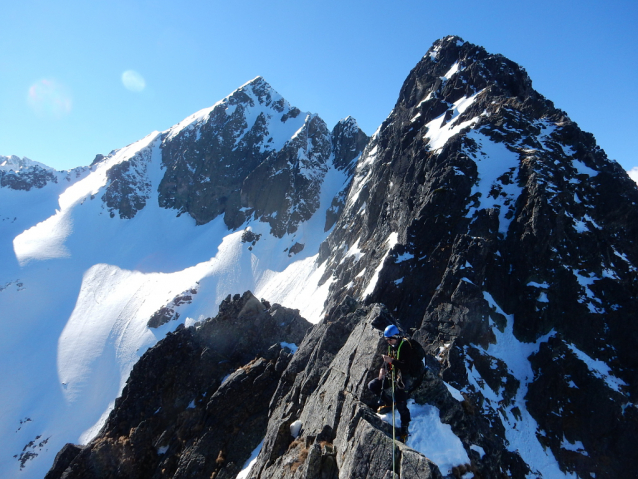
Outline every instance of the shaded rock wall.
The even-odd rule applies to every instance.
[[[111,218],[118,214],[120,218],[127,219],[133,218],[139,210],[144,208],[151,194],[151,185],[148,175],[148,166],[151,159],[151,146],[141,150],[128,160],[117,164],[110,168],[107,172],[108,183],[102,199],[108,208]]]

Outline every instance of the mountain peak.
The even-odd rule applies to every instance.
[[[345,117],[347,118],[340,119],[337,123],[338,125],[342,125],[342,127],[353,128],[358,128],[358,123],[357,121],[354,117],[350,116]]]
[[[247,103],[253,106],[257,104],[273,108],[278,111],[283,111],[287,104],[284,98],[276,91],[272,87],[262,76],[257,77],[241,86],[227,97],[229,104],[233,105],[239,103]]]
[[[44,164],[30,159],[26,157],[20,158],[17,155],[5,156],[0,155],[0,170],[8,171],[11,170],[17,172],[22,169],[33,167],[38,167],[47,170],[51,171],[55,171],[55,169]]]
[[[443,53],[450,50],[456,50],[467,43],[460,36],[450,35],[435,41],[432,45],[428,50],[423,58],[429,58],[433,61],[438,61],[440,55],[445,56]],[[473,47],[475,45],[467,44]]]
[[[500,54],[489,54],[484,48],[466,41],[456,36],[449,36],[435,42],[405,80],[398,100],[407,108],[424,107],[429,111],[429,118],[433,119],[463,98],[469,98],[482,91],[489,91],[490,95],[502,98],[515,98],[519,101],[527,98],[536,103],[543,103],[547,109],[553,109],[553,104],[533,90],[531,80],[524,68]]]
[[[217,110],[218,112],[225,111],[228,116],[232,115],[239,104],[252,108],[259,105],[271,108],[279,113],[291,108],[284,98],[269,85],[262,76],[258,76],[247,82],[213,105],[190,115],[180,122],[172,127],[166,132],[165,141],[173,139],[185,130],[196,131],[200,125],[207,122],[210,117]]]
[[[238,88],[241,89],[247,87],[252,87],[259,86],[263,85],[269,88],[271,88],[267,81],[261,76],[257,76],[243,85]]]

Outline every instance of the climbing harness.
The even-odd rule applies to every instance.
[[[403,381],[403,375],[400,370],[399,373],[396,377],[394,376],[396,370],[393,364],[389,364],[392,371],[392,375],[393,391],[394,387],[395,381],[400,389],[405,389],[405,385]],[[405,341],[406,340],[401,340],[395,354],[395,352],[391,346],[388,346],[388,356],[389,356],[395,359],[400,360],[400,355],[401,349]]]

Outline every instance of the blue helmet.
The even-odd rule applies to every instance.
[[[384,333],[384,337],[386,338],[390,338],[400,336],[400,332],[398,328],[394,325],[390,325],[385,328]]]

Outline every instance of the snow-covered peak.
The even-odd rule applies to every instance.
[[[264,85],[269,88],[271,88],[267,81],[261,76],[258,76],[240,86],[236,91],[241,90],[247,88],[252,88],[256,86]]]
[[[265,107],[272,110],[277,113],[286,113],[294,108],[260,76],[258,76],[243,85],[212,106],[201,110],[189,116],[169,129],[166,133],[166,140],[169,141],[176,137],[184,130],[196,130],[209,119],[212,113],[217,110],[224,111],[229,118],[236,110],[238,105],[242,105],[245,111],[257,109],[261,110]],[[245,116],[254,116],[249,113]],[[282,121],[285,121],[285,117],[282,117]]]
[[[26,157],[20,158],[14,155],[10,156],[4,156],[0,155],[0,170],[4,171],[8,171],[12,170],[15,172],[21,171],[20,170],[32,167],[38,167],[47,170],[52,171],[56,171],[55,169],[44,164],[30,159]]]
[[[246,94],[256,103],[266,106],[274,106],[274,108],[283,111],[284,105],[290,107],[281,95],[271,87],[269,83],[262,77],[258,76],[240,87],[232,93],[230,94],[228,98],[234,101],[240,101],[245,100],[242,96],[242,94]]]

